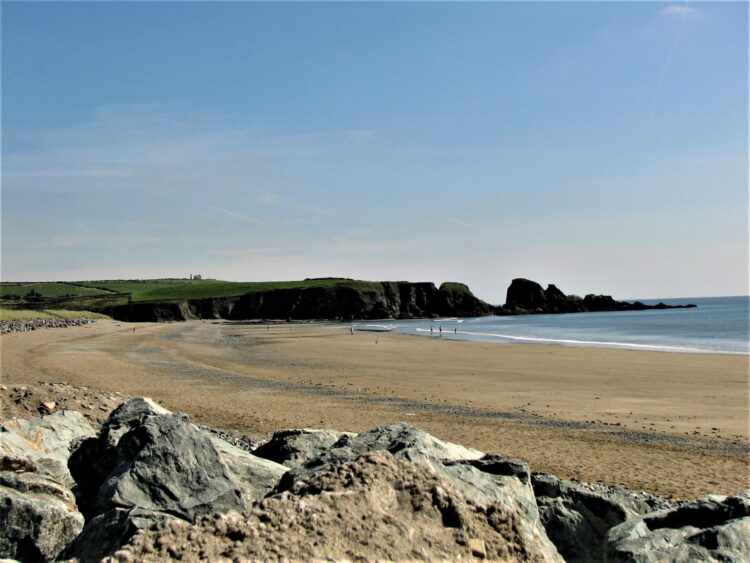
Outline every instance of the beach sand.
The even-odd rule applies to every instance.
[[[688,354],[555,346],[466,342],[393,334],[349,333],[349,329],[323,325],[287,324],[262,325],[204,321],[162,324],[132,324],[104,321],[87,326],[0,336],[3,384],[12,385],[59,381],[127,395],[147,395],[163,402],[170,409],[189,413],[195,422],[261,436],[282,428],[321,427],[358,431],[395,421],[407,421],[445,440],[527,461],[533,470],[586,481],[599,481],[681,498],[692,498],[708,493],[734,493],[750,486],[748,447],[748,356],[713,354]]]

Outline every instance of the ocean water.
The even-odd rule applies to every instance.
[[[500,342],[537,343],[592,347],[604,347],[672,352],[707,352],[741,354],[749,354],[749,318],[750,297],[689,298],[652,300],[640,300],[650,305],[662,301],[668,304],[694,303],[698,308],[623,312],[582,313],[554,315],[494,316],[479,318],[393,321],[384,324],[396,327],[393,332],[438,338]],[[442,337],[438,330],[442,326]]]

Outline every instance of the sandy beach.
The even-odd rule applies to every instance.
[[[668,353],[537,345],[516,345],[453,341],[390,334],[354,333],[328,325],[281,324],[265,325],[203,321],[163,324],[132,324],[104,321],[87,326],[0,336],[3,385],[59,381],[127,395],[147,395],[163,402],[169,409],[188,412],[196,422],[256,435],[265,435],[285,427],[325,427],[355,432],[402,419],[441,438],[491,452],[527,460],[534,470],[587,481],[599,481],[686,499],[708,493],[733,493],[750,486],[748,447],[748,356]]]

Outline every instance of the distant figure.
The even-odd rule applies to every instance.
[[[440,325],[439,328],[439,333],[441,337],[442,335],[442,325]]]
[[[454,334],[457,334],[457,328],[454,327]]]
[[[353,327],[350,327],[350,330],[352,336],[354,334]]]
[[[433,327],[431,324],[430,329],[431,336],[433,333]]]
[[[135,333],[136,329],[136,327],[133,327],[133,333]]]

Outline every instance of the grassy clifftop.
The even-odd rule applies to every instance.
[[[373,289],[377,286],[374,282],[361,281],[342,278],[317,278],[292,281],[236,282],[209,279],[205,280],[173,279],[133,280],[104,280],[73,282],[39,282],[17,283],[5,282],[0,285],[0,298],[5,297],[27,298],[30,294],[46,299],[53,299],[65,297],[102,297],[128,294],[131,301],[156,301],[213,298],[234,297],[249,293],[280,289],[298,289],[314,287],[323,287],[344,286],[360,290]]]

